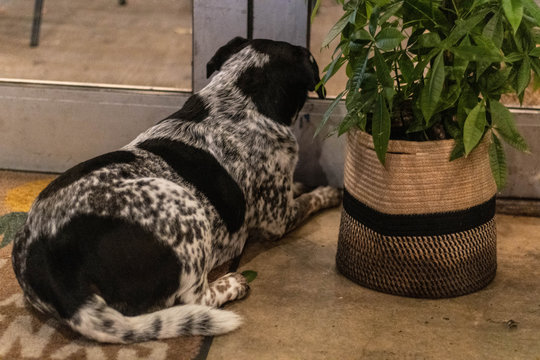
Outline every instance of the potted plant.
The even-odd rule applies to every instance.
[[[533,0],[338,0],[343,6],[344,14],[333,27],[322,45],[327,47],[334,38],[340,38],[331,63],[325,68],[321,86],[345,65],[348,81],[345,88],[330,105],[318,130],[323,128],[336,105],[344,99],[347,113],[333,132],[348,135],[344,182],[345,192],[337,255],[337,269],[356,282],[371,288],[400,295],[435,298],[461,295],[483,288],[494,278],[496,267],[495,193],[507,180],[503,141],[520,150],[527,151],[527,144],[516,128],[512,114],[501,102],[502,94],[514,94],[522,101],[532,73],[540,75],[539,42],[540,9]]]

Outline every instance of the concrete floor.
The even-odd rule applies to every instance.
[[[363,288],[351,282],[336,272],[335,263],[336,244],[341,209],[333,209],[317,215],[305,225],[279,242],[273,243],[254,242],[247,247],[239,270],[256,270],[259,276],[252,282],[252,291],[247,299],[229,304],[226,309],[234,310],[244,318],[244,325],[233,333],[215,338],[207,359],[464,359],[540,359],[540,219],[497,215],[498,239],[498,272],[494,281],[482,291],[462,297],[439,300],[411,299],[384,294]]]
[[[286,238],[276,243],[255,242],[248,245],[239,270],[254,270],[258,272],[249,298],[226,306],[244,317],[245,324],[237,332],[214,338],[208,359],[529,359],[540,359],[540,219],[498,215],[499,269],[494,282],[478,293],[453,299],[437,300],[409,299],[383,294],[360,287],[336,273],[334,261],[340,214],[339,208],[318,215]],[[191,21],[189,1],[164,0],[160,1],[131,0],[127,7],[118,7],[116,0],[94,0],[90,2],[62,0],[47,0],[40,47],[32,49],[28,46],[33,1],[0,0],[0,77],[89,82],[189,88],[191,81]],[[318,52],[318,45],[340,13],[333,0],[326,0],[313,26],[311,50],[323,69],[333,48]],[[344,81],[343,74],[329,88],[329,94],[336,94]],[[511,319],[518,326],[507,326]]]

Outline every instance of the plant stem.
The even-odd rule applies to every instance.
[[[398,71],[397,62],[397,57],[396,60],[394,62],[394,68],[396,79],[397,84],[398,88],[398,93],[401,93],[401,89],[400,84]]]
[[[455,2],[455,0],[452,0],[452,3],[456,12],[457,17],[459,18],[460,16],[460,14]]]

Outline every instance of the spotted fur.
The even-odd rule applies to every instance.
[[[209,270],[239,255],[249,236],[279,238],[296,227],[316,210],[338,205],[341,192],[329,187],[321,187],[309,192],[303,187],[293,183],[292,176],[297,160],[298,145],[289,127],[306,100],[308,90],[313,91],[319,79],[317,66],[307,49],[280,42],[236,38],[219,50],[208,65],[209,74],[218,71],[208,86],[190,98],[182,109],[153,126],[120,150],[81,163],[60,176],[43,191],[32,206],[26,224],[16,237],[12,256],[15,273],[27,300],[40,311],[53,314],[77,332],[101,342],[126,343],[174,337],[185,334],[216,335],[233,330],[240,325],[240,318],[232,312],[216,309],[226,302],[244,297],[250,288],[241,274],[230,273],[211,283],[207,279]]]

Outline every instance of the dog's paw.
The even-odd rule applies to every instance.
[[[341,204],[343,196],[343,190],[329,186],[325,186],[323,187],[318,187],[315,191],[321,202],[322,208],[328,208],[335,207]]]
[[[227,301],[237,300],[243,298],[248,294],[250,287],[245,277],[239,273],[228,273],[222,277],[217,280],[218,283],[216,287],[216,290],[227,297]]]

